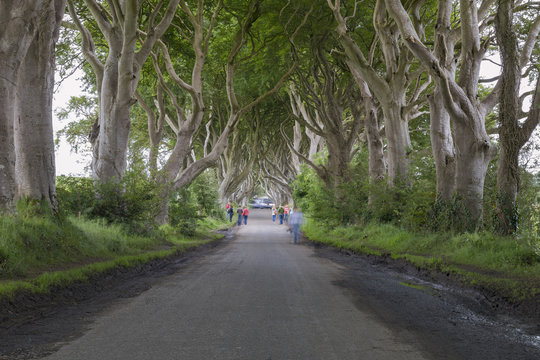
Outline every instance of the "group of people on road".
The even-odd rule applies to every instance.
[[[283,222],[288,223],[290,213],[292,212],[289,206],[287,205],[280,205],[277,209],[275,205],[273,205],[272,210],[272,221],[275,222],[277,217],[279,219],[279,223],[281,224],[285,223]]]
[[[277,217],[279,220],[279,224],[287,223],[291,226],[294,237],[294,244],[298,243],[300,239],[300,228],[304,221],[303,213],[296,208],[292,209],[287,205],[281,205],[277,208],[273,204],[272,211],[272,220],[275,224]],[[237,206],[237,225],[240,226],[243,219],[244,225],[247,225],[249,210],[246,206]],[[226,203],[226,210],[227,218],[231,223],[233,220],[235,205],[231,202]]]
[[[247,221],[249,212],[249,209],[245,206],[238,206],[236,211],[237,215],[237,224],[239,227],[242,223],[242,219],[245,225],[247,225]],[[232,222],[233,217],[234,213],[234,204],[230,202],[229,201],[226,205],[227,220],[228,218],[229,222]]]
[[[298,243],[300,238],[300,228],[304,221],[303,217],[303,213],[301,212],[295,207],[294,210],[289,207],[289,205],[281,205],[277,209],[275,205],[272,208],[272,221],[275,223],[277,217],[280,225],[284,223],[288,224],[291,226],[294,237],[294,243]]]

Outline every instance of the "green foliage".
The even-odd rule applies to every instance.
[[[198,204],[189,189],[182,189],[177,192],[169,202],[169,224],[180,233],[187,236],[194,236],[196,229],[197,219],[199,218],[198,209]]]
[[[89,212],[90,218],[101,218],[105,219],[110,223],[120,223],[135,227],[137,222],[142,223],[153,222],[153,214],[156,214],[158,207],[156,184],[149,179],[139,177],[134,173],[127,173],[119,183],[112,182],[95,185],[96,191],[96,198]]]
[[[154,230],[153,217],[157,213],[158,206],[156,185],[152,180],[133,171],[128,171],[122,180],[117,183],[112,182],[99,184],[88,178],[61,176],[57,178],[57,196],[60,210],[63,216],[82,216],[92,219],[102,219],[109,223],[123,224],[131,232],[137,234],[147,233]]]
[[[86,216],[92,207],[96,196],[94,186],[92,179],[83,177],[77,177],[61,175],[56,178],[56,183],[57,197],[60,212],[65,216],[73,215],[76,216]]]
[[[199,176],[189,187],[190,190],[198,206],[198,210],[203,217],[210,217],[218,219],[223,218],[223,213],[221,204],[219,198],[219,186],[216,174],[215,169],[208,169]]]
[[[412,162],[411,167],[413,175],[409,178],[390,186],[383,180],[371,183],[368,179],[367,162],[367,151],[359,151],[355,157],[350,167],[350,180],[344,181],[336,188],[330,188],[316,176],[314,171],[305,167],[296,180],[293,186],[293,196],[297,204],[312,218],[333,227],[348,224],[365,224],[375,221],[403,226],[416,231],[430,227],[431,208],[435,199],[435,185],[433,180],[434,166],[428,166],[429,158],[422,157]]]
[[[449,231],[455,233],[460,233],[473,226],[470,215],[460,199],[453,197],[450,202],[447,202],[439,199],[434,202],[429,211],[428,214],[430,221],[427,228],[432,231]]]
[[[179,233],[186,236],[193,236],[196,232],[199,221],[205,218],[225,219],[219,200],[217,178],[214,170],[207,170],[196,179],[191,185],[176,192],[172,197],[169,203],[169,222],[172,227],[178,230]]]
[[[518,210],[519,222],[518,230],[520,235],[524,238],[529,238],[532,246],[535,246],[539,255],[540,253],[540,172],[534,176],[526,171],[522,171],[521,177],[520,190],[518,193],[517,206]]]
[[[66,107],[56,111],[56,115],[60,121],[69,121],[66,125],[56,133],[56,143],[58,144],[63,135],[75,153],[91,154],[88,137],[92,130],[92,126],[98,117],[98,110],[97,97],[91,96],[83,95],[79,97],[71,97]]]

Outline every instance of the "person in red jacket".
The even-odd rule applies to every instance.
[[[247,221],[249,212],[248,208],[245,205],[243,208],[243,213],[244,225],[247,225]]]

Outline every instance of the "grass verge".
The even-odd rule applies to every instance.
[[[540,301],[540,250],[538,242],[531,239],[519,239],[497,236],[490,233],[467,233],[458,235],[446,234],[425,234],[411,233],[390,224],[369,224],[365,227],[347,226],[328,228],[308,220],[304,227],[305,234],[311,241],[363,254],[383,256],[404,260],[420,269],[433,270],[457,277],[463,285],[486,289],[500,295],[512,302],[519,302],[525,300],[533,300]]]
[[[144,264],[157,259],[174,256],[187,250],[218,239],[223,236],[212,231],[226,228],[225,223],[218,220],[206,219],[198,221],[197,231],[194,236],[183,236],[181,230],[166,226],[143,235],[130,234],[120,225],[106,225],[101,222],[70,218],[62,221],[48,217],[0,217],[0,299],[12,298],[20,291],[35,293],[49,293],[52,289],[65,287],[76,282],[85,282],[94,275],[106,273],[118,267],[132,267]]]

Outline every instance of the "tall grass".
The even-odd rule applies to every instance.
[[[61,220],[57,218],[45,216],[38,217],[4,216],[0,218],[0,279],[17,278],[23,278],[35,275],[41,272],[62,267],[67,267],[100,259],[104,260],[127,255],[135,255],[155,248],[165,242],[163,234],[158,232],[153,236],[142,236],[127,233],[122,225],[116,224],[110,224],[106,225],[103,221],[72,218]]]
[[[226,227],[223,221],[208,219],[199,220],[196,235],[191,237],[183,234],[181,229],[167,225],[154,232],[154,236],[135,235],[127,230],[122,224],[109,224],[103,220],[92,220],[73,218],[60,219],[50,216],[6,216],[0,217],[0,297],[11,297],[19,291],[24,290],[32,292],[48,292],[51,288],[65,286],[77,281],[86,281],[94,274],[103,273],[120,266],[129,267],[156,259],[170,256],[188,249],[211,241],[222,236],[210,231]]]

